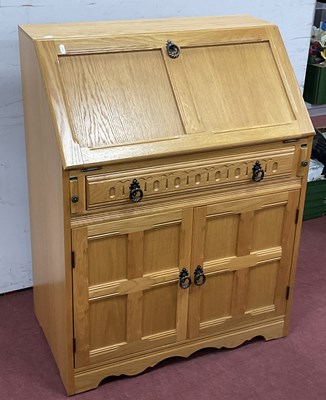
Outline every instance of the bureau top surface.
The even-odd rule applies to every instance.
[[[24,25],[20,27],[22,60],[23,80],[28,80],[33,67],[40,70],[39,82],[50,108],[52,125],[61,151],[63,167],[68,168],[105,164],[127,160],[167,156],[237,146],[309,136],[314,132],[278,30],[274,25],[250,16],[228,16],[192,18],[68,24]],[[26,43],[32,41],[36,56],[29,55]]]
[[[117,21],[105,21],[89,22],[69,23],[27,24],[20,25],[20,29],[34,39],[37,40],[59,39],[71,37],[81,37],[86,38],[90,36],[118,35],[125,34],[155,33],[159,32],[190,31],[225,28],[230,29],[260,26],[273,25],[265,21],[250,15],[229,15],[227,16],[191,17],[185,18],[171,18]]]

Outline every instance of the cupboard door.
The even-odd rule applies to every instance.
[[[188,301],[189,289],[181,289],[179,285],[179,276],[181,268],[190,266],[190,258],[192,219],[192,208],[173,212],[138,217],[73,229],[72,234],[72,244],[75,255],[75,267],[73,271],[74,301],[74,326],[76,342],[75,364],[76,368],[118,357],[172,343],[186,338]]]
[[[202,267],[206,280],[202,286],[193,285],[190,292],[189,315],[189,334],[192,338],[230,329],[235,329],[246,324],[255,323],[263,319],[279,317],[285,314],[286,298],[286,288],[288,283],[291,265],[291,257],[295,228],[295,216],[299,196],[299,192],[286,192],[219,204],[212,204],[194,209],[193,237],[191,266],[193,275],[197,266]],[[203,278],[199,278],[199,283],[203,283]]]

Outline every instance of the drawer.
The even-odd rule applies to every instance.
[[[219,186],[234,184],[238,182],[252,184],[256,184],[252,180],[252,167],[258,159],[264,172],[264,182],[279,176],[290,175],[293,169],[294,163],[295,146],[268,151],[255,152],[207,159],[173,164],[148,168],[142,168],[130,171],[118,171],[86,176],[85,186],[87,210],[119,203],[130,204],[130,185],[136,179],[143,194],[143,200],[151,199],[162,196],[188,192],[196,190],[215,188]]]

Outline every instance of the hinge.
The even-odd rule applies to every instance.
[[[73,338],[73,353],[76,353],[76,338]]]
[[[286,291],[286,297],[285,295],[287,301],[289,298],[290,290],[290,286],[287,286]]]
[[[298,138],[294,138],[292,139],[288,139],[283,141],[283,143],[290,143],[297,142],[300,140]]]
[[[74,250],[71,254],[71,264],[72,268],[75,268],[75,254]]]
[[[99,170],[100,170],[104,167],[98,166],[93,166],[95,167],[90,167],[81,169],[81,172],[89,172]]]
[[[295,220],[295,224],[297,224],[299,219],[299,209],[297,209],[296,212]]]

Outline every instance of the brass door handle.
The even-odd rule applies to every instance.
[[[203,268],[199,265],[198,265],[195,270],[194,275],[194,281],[195,285],[200,286],[204,285],[206,281],[206,277],[203,271]]]
[[[186,268],[183,268],[181,272],[180,271],[179,280],[179,285],[182,289],[186,289],[190,287],[191,283],[191,279],[188,272]]]

